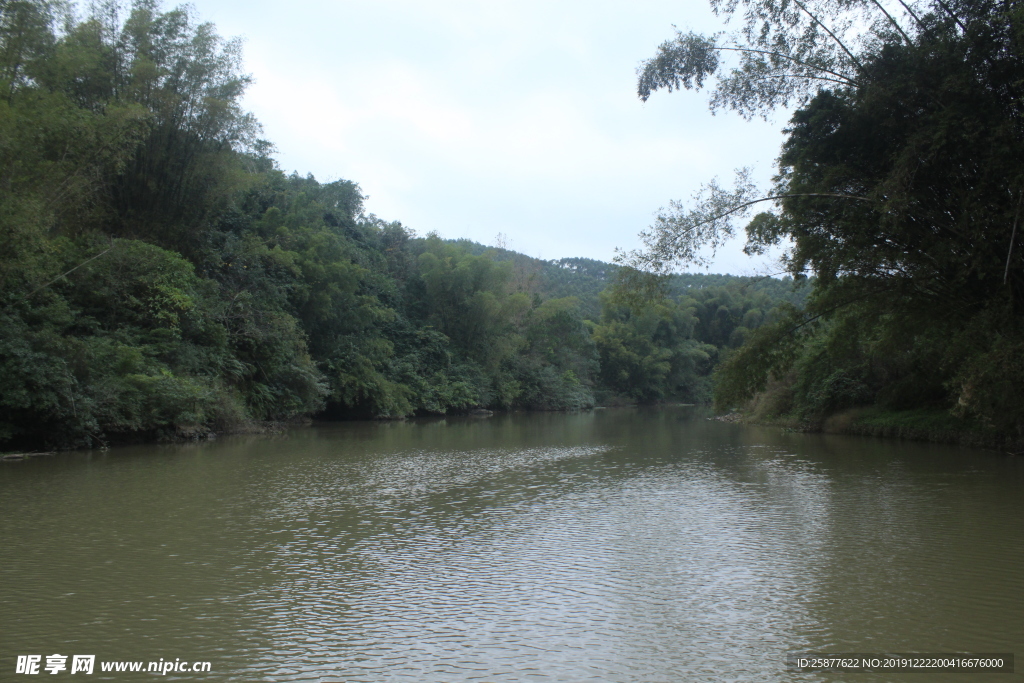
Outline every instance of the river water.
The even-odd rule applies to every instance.
[[[95,654],[97,660],[210,661],[211,673],[168,673],[166,680],[313,681],[823,681],[1003,681],[1021,674],[928,673],[796,673],[786,669],[786,652],[1024,652],[1024,459],[991,452],[892,440],[800,434],[712,421],[679,407],[660,410],[617,409],[575,414],[534,414],[424,421],[347,423],[298,429],[277,437],[231,437],[195,444],[128,447],[39,458],[0,465],[0,680],[33,680],[14,674],[18,655]],[[98,667],[89,680],[154,680],[153,674],[103,674]]]

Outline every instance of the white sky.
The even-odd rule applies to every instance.
[[[476,0],[295,0],[286,4],[264,0],[193,0],[199,19],[213,22],[223,37],[243,36],[246,68],[256,79],[244,102],[262,123],[283,171],[314,174],[319,180],[351,179],[362,187],[368,211],[417,231],[494,244],[499,232],[507,236],[508,247],[544,259],[579,256],[611,261],[615,247],[637,248],[637,234],[670,199],[687,199],[711,177],[731,180],[735,167],[750,166],[766,186],[781,144],[784,115],[773,123],[747,122],[727,111],[711,116],[705,92],[657,93],[644,105],[636,96],[636,67],[678,28],[710,32],[724,28],[703,0]],[[764,271],[766,261],[744,257],[739,242],[721,251],[710,271],[743,274]]]

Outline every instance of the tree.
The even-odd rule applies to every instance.
[[[1010,115],[1020,97],[1015,76],[1022,55],[1015,32],[1021,10],[1019,3],[963,3],[952,6],[942,0],[929,4],[900,2],[899,12],[889,11],[876,0],[835,3],[765,0],[723,3],[713,0],[715,13],[732,17],[742,6],[744,25],[740,33],[708,36],[678,32],[676,39],[662,43],[657,54],[639,69],[638,94],[645,101],[657,89],[702,88],[709,79],[717,83],[710,100],[712,109],[731,108],[746,117],[769,114],[792,103],[806,105],[816,96],[825,92],[844,97],[895,87],[883,63],[899,62],[912,54],[927,55],[933,67],[959,66],[953,72],[1002,98],[996,109]],[[818,192],[800,192],[783,181],[765,196],[750,182],[747,171],[739,171],[733,190],[712,181],[699,192],[691,209],[684,202],[671,202],[672,210],[659,215],[651,231],[643,235],[647,249],[629,255],[624,261],[650,269],[670,269],[674,264],[698,260],[697,250],[704,245],[715,247],[736,234],[734,221],[759,202],[780,202],[792,196],[816,197],[841,210],[869,206],[878,199],[851,187],[817,188]],[[758,216],[748,233],[748,249],[756,252],[777,237],[770,215]],[[941,105],[942,92],[925,88],[918,93],[925,105]],[[738,55],[739,64],[728,64],[725,55]],[[953,65],[951,59],[967,60]]]
[[[612,288],[602,296],[604,306],[601,323],[594,326],[593,335],[600,359],[600,377],[602,386],[623,397],[642,402],[672,399],[704,403],[708,401],[708,376],[718,349],[693,337],[700,322],[694,300],[687,298],[675,301],[667,297],[640,302],[622,301],[622,288]]]
[[[766,373],[781,371],[800,354],[778,352],[778,344],[802,344],[795,332],[856,313],[874,322],[858,331],[867,359],[881,347],[934,355],[934,340],[945,339],[947,348],[938,354],[950,405],[1004,427],[1024,424],[1021,409],[998,406],[994,396],[1015,397],[1009,386],[1024,377],[998,379],[991,365],[1022,346],[1021,305],[1024,298],[1024,256],[1016,245],[1024,196],[1021,75],[1024,57],[1024,3],[934,1],[929,4],[901,4],[899,12],[889,12],[878,2],[781,4],[770,1],[745,2],[744,42],[727,45],[719,39],[680,34],[645,65],[639,77],[642,98],[659,88],[701,87],[706,79],[717,78],[712,107],[731,107],[747,117],[796,100],[801,106],[792,117],[773,190],[761,195],[742,172],[734,190],[710,183],[692,208],[676,202],[644,236],[646,249],[628,256],[634,266],[663,271],[692,258],[703,243],[715,246],[736,232],[736,220],[760,202],[772,202],[774,210],[756,215],[747,226],[748,250],[757,251],[786,239],[793,240],[785,261],[793,275],[815,274],[815,290],[805,310],[752,337],[752,346],[732,359],[726,369],[734,400],[764,386]],[[740,65],[725,71],[719,55],[738,50]],[[715,7],[728,15],[742,6],[734,3]],[[742,373],[753,373],[748,383],[734,381]],[[874,388],[881,394],[887,382],[879,380]]]

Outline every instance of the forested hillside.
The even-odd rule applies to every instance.
[[[177,438],[252,423],[308,416],[389,418],[487,408],[574,409],[609,401],[709,400],[711,372],[721,357],[763,323],[779,317],[776,306],[793,284],[712,276],[680,278],[655,299],[627,306],[612,293],[615,266],[582,259],[543,262],[500,249],[415,235],[404,226],[365,215],[358,186],[351,181],[323,182],[278,170],[257,122],[238,105],[249,79],[243,73],[238,41],[225,41],[184,7],[163,13],[153,2],[136,2],[127,13],[110,3],[94,5],[80,18],[42,0],[0,2],[0,449],[100,445],[119,438]]]

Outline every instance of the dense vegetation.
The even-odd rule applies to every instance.
[[[702,243],[717,244],[733,232],[730,221],[761,201],[773,201],[775,210],[756,215],[747,227],[748,249],[755,251],[790,239],[787,266],[795,278],[812,272],[816,278],[807,305],[752,333],[747,343],[722,366],[715,398],[722,407],[741,405],[753,397],[760,415],[791,415],[816,423],[843,410],[928,412],[940,422],[1017,439],[1024,437],[1024,249],[1019,246],[1024,190],[1024,3],[1016,1],[964,0],[904,3],[889,9],[875,2],[789,4],[770,0],[714,4],[722,14],[742,13],[746,26],[733,40],[679,33],[641,71],[640,94],[645,98],[658,88],[700,87],[707,78],[718,82],[711,102],[751,117],[796,100],[800,105],[790,122],[773,189],[760,194],[743,172],[733,191],[711,184],[691,209],[676,202],[647,236],[647,250],[632,256],[635,266],[656,270],[693,258]],[[722,67],[724,54],[741,55],[735,68]]]
[[[395,417],[494,408],[569,409],[594,406],[595,396],[607,401],[709,400],[709,376],[719,360],[765,322],[778,318],[780,300],[794,297],[790,284],[714,276],[685,276],[644,305],[627,305],[610,290],[616,267],[580,258],[546,262],[481,245],[415,237],[406,227],[364,215],[359,187],[350,181],[326,183],[277,170],[256,121],[238,106],[246,85],[237,42],[223,40],[185,7],[166,12],[144,0],[125,10],[101,3],[80,19],[47,0],[0,0],[0,449],[95,445],[117,438],[182,437],[245,424],[299,417]]]

